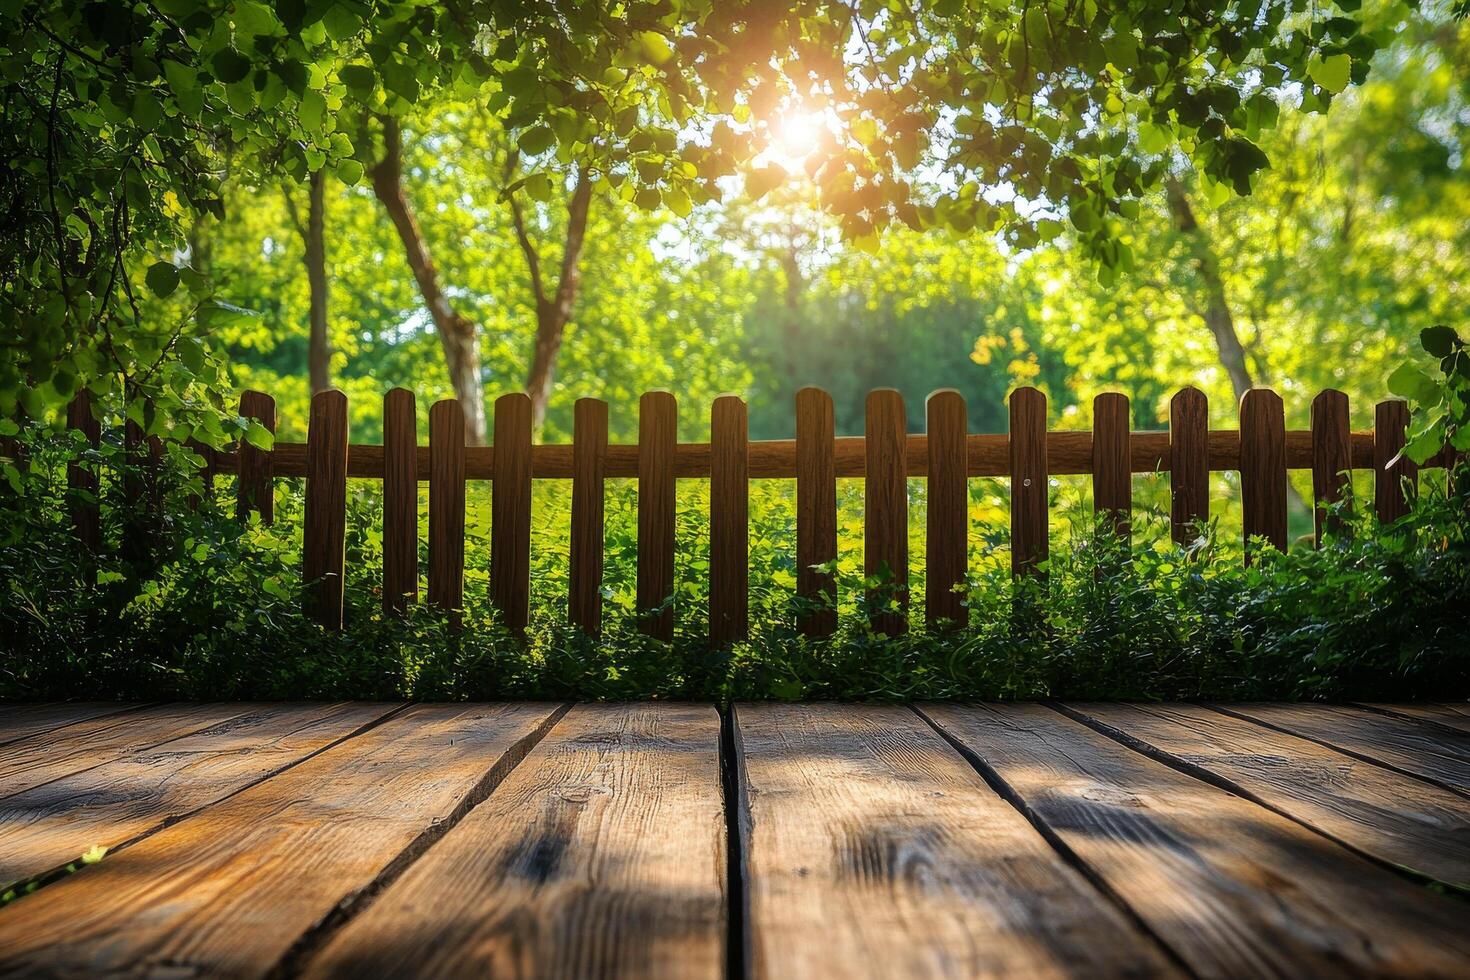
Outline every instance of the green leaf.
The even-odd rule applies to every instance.
[[[364,167],[362,163],[354,159],[344,159],[337,165],[336,174],[341,181],[349,186],[357,184],[362,178],[364,174]]]
[[[1406,363],[1398,367],[1387,379],[1387,387],[1391,393],[1414,401],[1422,405],[1437,404],[1440,399],[1440,385],[1412,364]]]
[[[1323,58],[1314,58],[1308,69],[1308,76],[1322,88],[1333,93],[1339,93],[1346,87],[1350,79],[1352,60],[1348,54],[1336,54]]]
[[[356,35],[362,26],[362,20],[356,12],[349,8],[347,4],[337,3],[328,9],[321,20],[329,36],[336,41],[345,41]]]
[[[230,48],[225,48],[215,54],[211,62],[213,73],[218,80],[227,84],[238,82],[244,79],[251,70],[252,64],[250,60],[238,52]]]
[[[1422,345],[1425,351],[1433,356],[1442,358],[1450,355],[1462,343],[1454,329],[1444,325],[1438,325],[1422,330],[1420,336]]]
[[[548,126],[541,125],[532,128],[521,134],[516,143],[522,151],[530,155],[538,155],[552,146],[555,142],[555,134]]]
[[[341,68],[338,73],[339,79],[353,91],[359,93],[370,93],[376,85],[377,76],[371,67],[363,65],[348,65]]]
[[[207,331],[228,326],[243,326],[263,316],[259,311],[251,310],[218,300],[209,300],[200,305],[196,318],[200,326]]]
[[[268,451],[273,447],[274,437],[270,430],[258,421],[251,420],[244,434],[245,440],[251,445],[263,451]]]
[[[179,270],[172,263],[165,261],[159,261],[150,266],[145,275],[145,280],[150,290],[157,296],[161,298],[166,298],[176,290],[179,283]]]
[[[675,214],[680,217],[686,217],[692,212],[692,203],[688,194],[683,190],[676,188],[672,188],[663,192],[663,203]]]

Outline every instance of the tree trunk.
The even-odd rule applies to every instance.
[[[453,310],[449,298],[439,283],[437,272],[404,192],[402,181],[402,140],[400,127],[396,119],[387,116],[384,120],[384,156],[371,170],[373,190],[393,222],[405,249],[407,259],[441,341],[452,385],[465,416],[467,444],[475,446],[485,445],[486,421],[476,327],[472,321]]]
[[[328,288],[325,246],[325,173],[319,168],[310,175],[309,209],[305,232],[305,261],[307,269],[310,295],[310,327],[308,361],[311,392],[315,394],[330,388],[330,350],[328,336]]]
[[[580,284],[580,260],[584,245],[592,187],[585,167],[579,171],[568,209],[568,222],[560,273],[555,296],[548,298],[545,293],[540,272],[539,255],[529,235],[517,199],[511,196],[512,214],[517,236],[527,260],[536,306],[537,326],[531,366],[527,378],[525,390],[532,403],[533,426],[538,429],[543,425],[554,378],[555,362],[574,308]]]

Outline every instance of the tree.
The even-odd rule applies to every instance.
[[[319,168],[311,173],[308,183],[309,206],[306,221],[302,221],[289,189],[284,195],[294,224],[304,246],[304,263],[307,273],[310,298],[309,321],[308,372],[311,393],[315,394],[331,388],[330,365],[331,351],[328,333],[329,288],[326,265],[325,200],[325,172]]]

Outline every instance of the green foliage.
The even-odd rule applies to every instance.
[[[1447,446],[1459,454],[1470,453],[1470,348],[1453,329],[1443,324],[1422,330],[1421,343],[1424,351],[1437,360],[1441,377],[1433,378],[1418,368],[1414,362],[1405,362],[1391,374],[1388,380],[1390,390],[1414,403],[1414,418],[1403,453],[1416,463],[1422,464]]]

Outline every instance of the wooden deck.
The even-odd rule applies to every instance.
[[[724,719],[709,705],[344,704],[0,705],[0,881],[41,885],[0,908],[0,975],[298,976],[895,977],[1470,975],[1470,707],[1227,705],[740,705]],[[60,871],[96,844],[111,849],[101,863]]]

